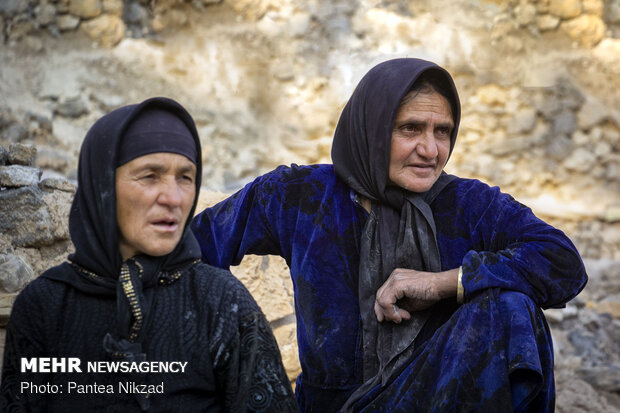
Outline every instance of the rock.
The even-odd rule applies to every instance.
[[[565,31],[569,36],[572,39],[578,42],[585,47],[591,48],[595,46],[605,37],[606,25],[600,17],[591,15],[583,15],[576,18],[561,23],[560,29]]]
[[[556,374],[557,388],[558,389],[556,403],[556,413],[572,413],[595,412],[618,413],[618,410],[609,405],[606,399],[597,393],[591,385],[571,373],[561,371]]]
[[[583,11],[586,13],[601,17],[602,15],[603,17],[604,4],[603,0],[582,0]]]
[[[616,1],[607,1],[604,6],[605,12],[604,10],[605,21],[612,24],[616,24],[620,23],[620,2]]]
[[[37,155],[37,148],[33,145],[27,145],[19,143],[13,143],[9,145],[8,157],[9,155],[8,164],[18,165],[31,166],[33,165]]]
[[[8,18],[11,18],[23,13],[26,12],[29,6],[29,0],[2,0],[0,3],[0,14]]]
[[[0,166],[6,165],[8,161],[8,153],[4,147],[2,146],[0,146]]]
[[[100,104],[101,108],[104,112],[108,112],[113,110],[125,104],[125,100],[122,96],[116,95],[108,95],[100,93],[96,93],[91,95],[91,99],[95,101]]]
[[[43,192],[36,186],[28,186],[12,190],[4,191],[0,191],[0,232],[6,237],[10,239],[14,247],[38,247],[51,244],[55,241],[52,235],[52,227],[49,212],[43,198]]]
[[[79,18],[69,14],[65,14],[57,17],[56,21],[56,25],[61,32],[67,31],[71,31],[75,30],[79,26],[80,22]]]
[[[103,12],[107,14],[114,15],[121,17],[123,14],[123,1],[121,0],[103,0],[102,2]]]
[[[585,103],[581,107],[577,114],[577,124],[579,128],[587,130],[604,121],[608,114],[607,108],[592,96],[587,96]]]
[[[18,165],[9,165],[7,166],[0,166],[0,187],[14,188],[34,185],[38,184],[41,174],[40,169]]]
[[[47,3],[39,5],[35,10],[35,13],[37,17],[37,23],[44,27],[49,25],[53,23],[55,19],[56,15],[56,7],[52,4]]]
[[[537,16],[536,22],[537,26],[540,31],[549,31],[557,29],[560,24],[561,19],[553,15],[545,14],[546,15]]]
[[[17,294],[0,294],[0,327],[5,327],[9,320],[11,309]]]
[[[19,142],[25,140],[28,136],[28,131],[23,125],[19,124],[13,124],[3,131],[2,136],[2,140],[10,142]]]
[[[103,9],[102,4],[100,0],[69,0],[69,12],[74,15],[81,18],[88,19],[96,17],[101,14]]]
[[[612,153],[612,148],[610,144],[604,141],[597,141],[597,142],[594,149],[594,154],[598,157],[602,157],[608,154]]]
[[[116,45],[124,38],[125,32],[125,25],[122,19],[118,16],[114,15],[105,14],[83,23],[81,27],[87,34],[92,39],[96,41],[104,47],[110,48]]]
[[[291,382],[293,382],[301,372],[301,368],[298,356],[298,347],[296,341],[296,332],[295,317],[291,316],[290,323],[277,327],[272,325],[274,335],[278,344],[282,356],[282,360],[288,377]]]
[[[568,158],[563,162],[564,167],[570,170],[577,172],[585,172],[591,169],[596,162],[596,158],[594,154],[587,150],[583,148],[578,148],[572,152]]]
[[[89,112],[88,106],[80,96],[76,96],[63,100],[56,105],[54,112],[59,115],[66,117],[73,118],[77,118]]]
[[[609,314],[616,319],[620,319],[620,299],[605,299],[605,300],[597,304],[595,308],[597,312],[604,314]]]
[[[56,241],[61,240],[70,240],[69,225],[69,218],[71,205],[74,194],[74,188],[66,181],[66,191],[60,190],[48,191],[44,191],[42,198],[46,204],[49,215],[50,229],[53,237]]]
[[[552,129],[554,134],[563,134],[570,135],[576,130],[577,126],[576,116],[573,111],[568,110],[564,110],[553,118],[553,124]]]
[[[46,132],[52,132],[52,123],[48,116],[31,112],[28,112],[28,119],[36,124],[36,128],[42,130]]]
[[[493,106],[498,105],[503,106],[508,99],[508,92],[498,86],[493,84],[489,84],[480,87],[478,91],[478,95],[482,103]]]
[[[290,278],[286,264],[280,257],[270,256],[246,256],[240,265],[231,268],[231,272],[246,286],[265,313],[268,320],[272,321],[295,313],[292,292],[292,282]]]
[[[71,193],[75,193],[76,189],[76,186],[67,180],[60,178],[44,178],[39,184],[39,188],[46,190],[57,190]]]
[[[582,4],[580,0],[550,0],[549,11],[550,13],[563,19],[567,19],[576,17],[580,15],[582,11]]]
[[[610,365],[608,366],[598,366],[578,369],[578,375],[587,382],[592,384],[594,388],[604,390],[610,392],[620,392],[620,365]]]
[[[0,288],[6,292],[11,293],[19,292],[24,286],[35,278],[35,275],[32,269],[18,256],[11,254],[6,255],[0,255]]]
[[[507,133],[512,134],[527,133],[533,130],[537,120],[537,111],[533,108],[523,108],[518,111],[515,115],[509,122],[507,126]]]
[[[128,23],[133,24],[145,23],[148,18],[148,13],[145,8],[136,2],[132,2],[127,4],[125,8],[124,16],[124,21]]]
[[[39,168],[56,171],[65,174],[72,165],[74,161],[66,150],[55,149],[47,146],[39,145],[37,157],[35,165]]]
[[[523,3],[514,8],[515,18],[517,22],[520,26],[526,26],[535,22],[536,20],[537,11],[536,6],[530,3]]]

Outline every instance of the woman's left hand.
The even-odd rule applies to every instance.
[[[412,312],[423,310],[431,306],[441,299],[457,295],[458,268],[436,273],[397,268],[391,274],[386,281],[377,291],[374,308],[378,321],[388,320],[397,323],[410,319]]]

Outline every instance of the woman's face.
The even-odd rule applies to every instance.
[[[116,169],[116,199],[117,221],[119,229],[119,247],[122,258],[125,260],[139,254],[154,256],[162,256],[171,253],[180,240],[196,195],[195,181],[196,177],[196,166],[185,156],[173,153],[159,152],[138,157]]]
[[[412,192],[424,192],[430,189],[440,175],[447,161],[450,152],[451,134],[454,127],[450,105],[447,99],[438,93],[434,91],[429,93],[419,93],[410,100],[407,95],[396,116],[392,135],[389,171],[389,178],[391,183]]]

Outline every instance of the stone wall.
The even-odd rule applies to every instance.
[[[69,207],[74,191],[74,186],[65,179],[55,178],[41,179],[41,169],[32,166],[36,155],[36,147],[15,143],[9,146],[8,151],[0,145],[0,326],[6,325],[14,297],[29,282],[50,266],[58,264],[63,261],[72,248],[68,231],[68,217]]]

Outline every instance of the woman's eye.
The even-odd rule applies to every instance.
[[[444,128],[438,128],[438,134],[441,136],[450,136],[451,131],[450,128],[446,128],[448,127]]]
[[[403,130],[407,132],[419,132],[421,129],[420,125],[410,124],[406,124],[408,125],[404,125]]]

